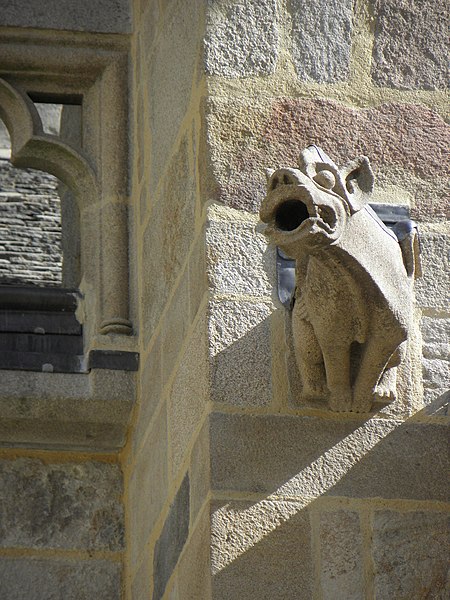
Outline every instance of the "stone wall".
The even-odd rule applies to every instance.
[[[184,3],[136,2],[134,138],[134,185],[137,283],[139,292],[142,365],[139,405],[124,455],[128,545],[126,582],[128,597],[179,600],[206,598],[246,599],[415,597],[416,590],[437,596],[444,593],[443,534],[447,495],[442,476],[447,355],[443,337],[450,313],[444,305],[442,251],[448,237],[444,197],[446,130],[440,9],[427,4],[430,34],[424,32],[419,3],[351,1],[309,3],[298,0],[236,1]],[[400,377],[398,401],[384,410],[360,415],[334,413],[303,401],[289,338],[289,315],[276,298],[275,254],[258,232],[258,210],[265,193],[265,168],[294,165],[301,150],[316,142],[340,164],[363,153],[370,157],[376,176],[375,202],[408,205],[421,230],[424,277],[416,286],[415,320],[417,327]],[[399,49],[410,44],[409,63]],[[401,16],[403,27],[394,25]]]
[[[58,14],[35,23],[33,34],[44,45],[52,39],[52,26],[61,26],[64,40],[100,53],[98,30],[111,48],[130,48],[129,107],[129,160],[130,302],[134,328],[128,347],[120,334],[100,335],[102,347],[140,350],[137,399],[124,448],[117,454],[94,446],[66,449],[65,428],[52,449],[29,441],[26,448],[11,440],[0,451],[0,596],[10,600],[29,598],[160,600],[349,599],[445,597],[444,545],[448,502],[445,453],[448,386],[448,267],[445,254],[450,234],[444,194],[445,154],[448,136],[444,83],[443,14],[438,2],[346,0],[308,2],[301,0],[134,0],[129,13],[126,2],[116,0],[113,9],[122,15],[115,26],[95,2],[91,21],[84,1],[72,19]],[[258,210],[265,193],[265,168],[294,165],[302,148],[315,142],[339,163],[366,153],[375,169],[377,203],[408,204],[421,233],[423,276],[416,284],[415,321],[417,326],[400,379],[398,400],[385,410],[363,414],[337,413],[304,402],[290,344],[289,314],[276,297],[275,253],[258,231]],[[33,430],[35,414],[44,426],[62,405],[69,439],[87,438],[97,427],[96,405],[80,394],[72,375],[61,375],[44,393],[47,404],[18,398],[14,405]],[[130,403],[132,380],[111,377],[105,371],[101,410],[115,412],[118,398]],[[80,227],[100,235],[88,212]],[[10,25],[28,28],[29,21],[16,15]],[[82,425],[72,418],[74,405],[85,416]],[[109,172],[106,164],[100,181],[107,186]],[[107,247],[116,252],[119,239]]]
[[[174,600],[209,597],[209,509],[207,501],[208,428],[206,423],[209,397],[207,322],[207,288],[204,252],[204,230],[205,214],[201,200],[199,166],[202,149],[200,107],[204,94],[201,54],[205,4],[201,1],[187,2],[172,0],[168,2],[135,2],[136,31],[133,41],[134,103],[132,112],[133,148],[134,247],[141,364],[139,400],[124,455],[127,544],[126,584],[128,597],[134,600],[151,597],[155,600],[170,597]]]
[[[443,485],[445,419],[449,385],[448,340],[449,312],[444,297],[448,284],[447,249],[450,235],[444,173],[448,173],[444,56],[441,7],[431,2],[304,2],[300,0],[241,3],[231,0],[209,5],[205,43],[205,64],[208,94],[203,113],[206,149],[202,179],[204,197],[212,202],[206,234],[210,291],[209,326],[212,413],[210,417],[212,598],[234,600],[303,598],[332,599],[444,597],[446,584],[442,548],[447,540],[445,529],[448,492]],[[385,410],[360,415],[331,412],[303,401],[290,340],[289,315],[276,298],[275,255],[257,231],[257,213],[265,192],[264,168],[295,167],[299,152],[311,142],[320,146],[340,165],[361,154],[369,156],[376,178],[375,202],[408,205],[420,229],[424,276],[416,282],[415,319],[421,330],[410,343],[409,358],[400,375],[399,399]]]
[[[113,600],[121,598],[121,561],[124,544],[122,493],[122,478],[120,466],[109,457],[100,455],[83,461],[80,455],[58,453],[2,449],[0,453],[0,596],[8,600],[23,598],[38,600],[45,598],[68,598]]]

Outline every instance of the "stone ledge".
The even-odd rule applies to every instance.
[[[402,422],[386,419],[332,420],[315,417],[256,416],[212,413],[210,426],[211,464],[211,486],[214,491],[262,493],[278,498],[300,498],[308,503],[322,496],[361,498],[405,499],[447,501],[448,493],[445,474],[449,462],[444,450],[447,444],[448,431],[446,426],[427,423]]]
[[[9,3],[2,7],[2,25],[8,27],[19,27],[43,29],[57,29],[73,31],[107,33],[130,33],[132,20],[127,0],[98,0],[94,2],[87,0],[79,0],[75,3],[65,0],[35,0],[31,2],[21,2]]]
[[[19,446],[57,448],[65,449],[116,450],[124,445],[130,415],[135,399],[135,373],[102,369],[94,369],[88,374],[46,373],[2,370],[1,375],[2,381],[0,403],[0,446]]]

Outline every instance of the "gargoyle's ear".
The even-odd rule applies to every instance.
[[[355,212],[361,209],[364,204],[368,202],[369,197],[373,190],[374,180],[374,176],[367,157],[361,156],[349,163],[340,170],[340,174],[342,182],[345,187],[346,195],[351,211]]]
[[[314,178],[318,170],[322,169],[324,164],[332,168],[330,169],[337,172],[337,167],[335,164],[322,149],[315,145],[312,144],[303,150],[298,159],[298,165],[301,172],[307,175],[312,179]]]
[[[272,176],[275,171],[275,170],[270,168],[266,168],[265,171],[266,179],[268,184]]]

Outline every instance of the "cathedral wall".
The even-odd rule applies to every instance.
[[[36,373],[1,370],[0,525],[0,596],[5,599],[80,598],[143,600],[244,600],[416,598],[445,596],[445,555],[448,491],[445,485],[448,387],[448,246],[450,233],[445,185],[448,139],[443,7],[431,0],[317,0],[135,0],[131,2],[79,2],[72,12],[32,3],[13,2],[0,20],[11,47],[0,70],[15,86],[38,87],[45,100],[82,99],[82,123],[75,164],[86,177],[80,194],[95,183],[99,188],[83,196],[83,308],[89,349],[126,354],[138,370],[92,369],[92,373]],[[375,173],[374,203],[407,208],[420,233],[422,274],[414,283],[413,326],[399,374],[396,401],[366,412],[334,412],[324,403],[306,400],[293,351],[291,313],[277,298],[276,249],[266,243],[258,213],[266,192],[266,168],[295,167],[301,151],[309,144],[318,145],[339,165],[366,154]],[[44,75],[37,57],[46,56]]]
[[[449,241],[448,204],[444,192],[448,135],[442,56],[441,10],[435,3],[403,2],[291,2],[210,3],[204,48],[208,95],[203,114],[207,143],[203,194],[212,202],[206,235],[210,297],[211,416],[210,421],[211,469],[211,561],[213,598],[242,599],[418,597],[418,589],[437,597],[445,590],[441,532],[446,516],[447,491],[441,487],[448,389],[448,307],[442,291],[448,288],[448,267],[443,252]],[[407,206],[420,231],[423,277],[415,281],[415,332],[410,339],[408,357],[399,370],[398,399],[384,408],[361,414],[331,412],[326,405],[309,404],[303,396],[292,348],[290,314],[277,298],[274,248],[267,247],[258,224],[258,210],[266,192],[265,168],[295,167],[300,153],[309,143],[319,145],[339,166],[362,154],[368,156],[375,173],[373,202]]]
[[[202,146],[200,107],[204,98],[205,80],[201,62],[204,3],[173,1],[168,3],[142,2],[135,5],[136,32],[133,44],[133,77],[132,166],[134,246],[132,253],[135,265],[141,365],[138,404],[124,453],[127,542],[126,592],[134,599],[167,597],[169,591],[173,598],[208,597],[210,584],[209,570],[208,455],[207,419],[209,396],[209,378],[207,320],[207,288],[204,243],[205,214],[200,191],[200,165]]]

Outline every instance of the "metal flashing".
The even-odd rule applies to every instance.
[[[295,288],[295,260],[285,254],[281,249],[277,247],[276,258],[277,288],[278,297],[280,301],[286,309],[291,310],[293,305]],[[399,205],[375,203],[370,203],[369,205],[379,219],[390,229],[396,233],[399,229],[396,224],[410,220],[410,210],[408,205]]]

